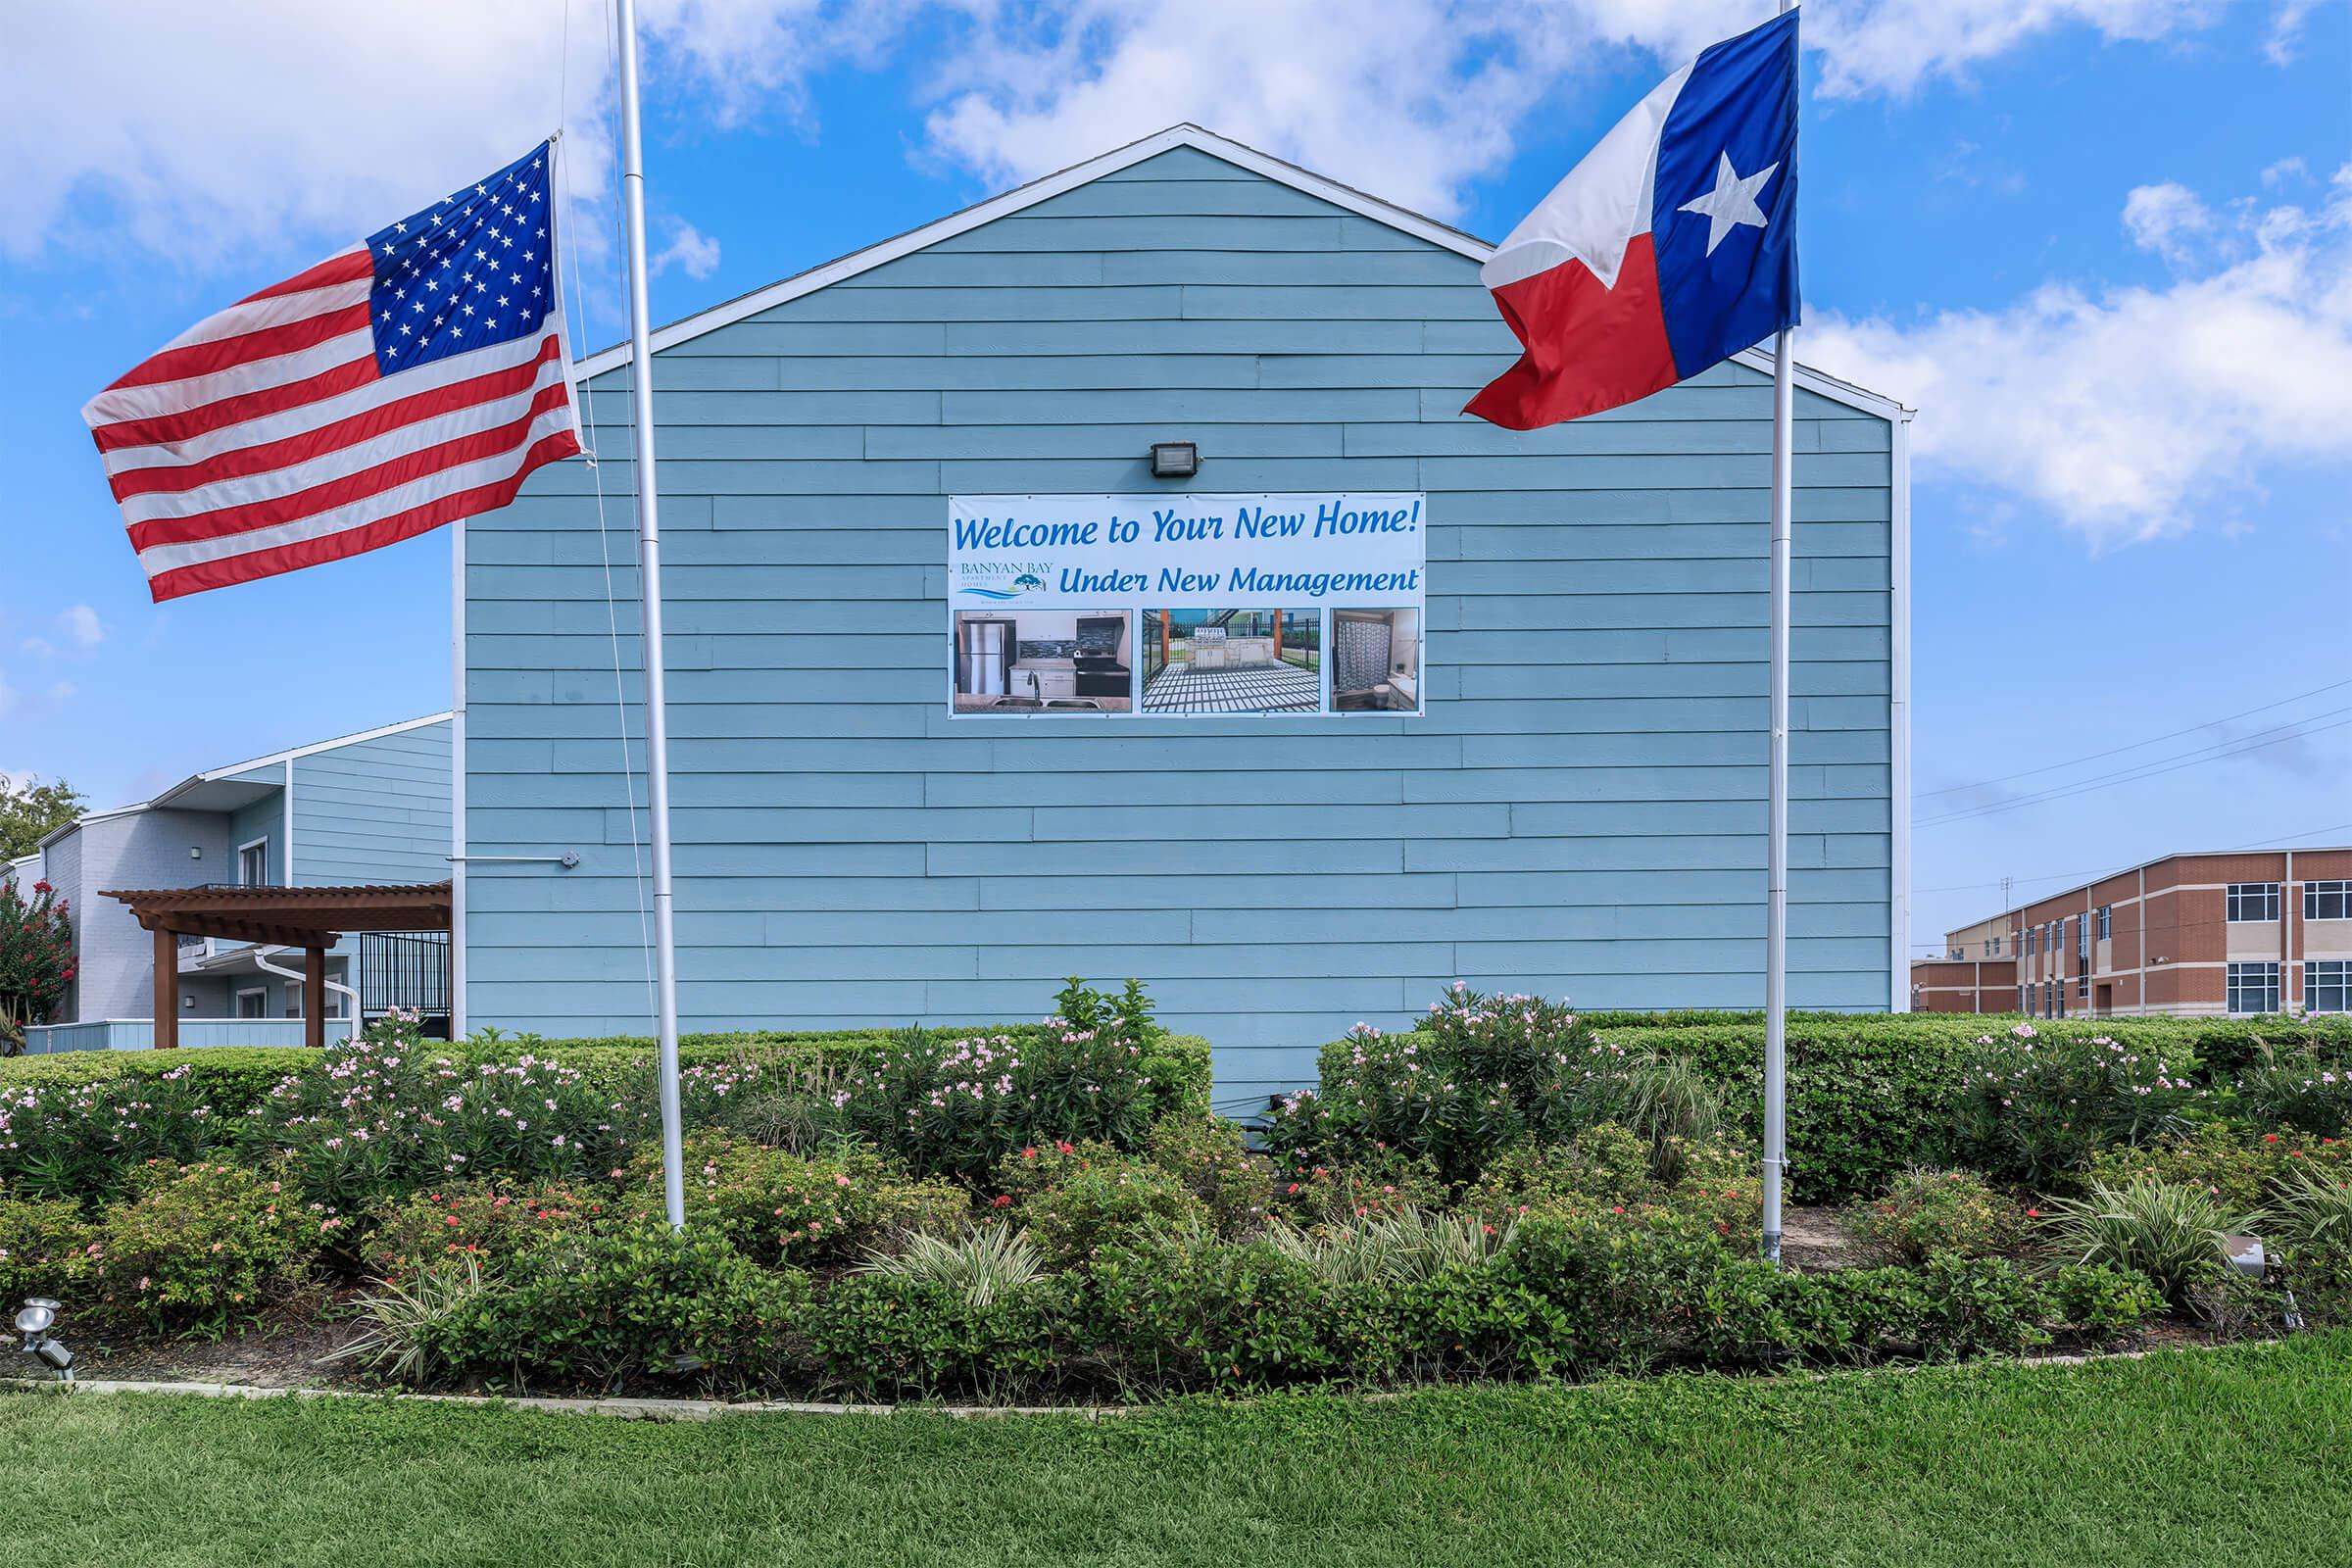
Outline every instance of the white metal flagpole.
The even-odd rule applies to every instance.
[[[645,253],[644,185],[634,0],[616,0],[621,108],[623,198],[631,360],[632,420],[640,549],[645,714],[653,908],[657,965],[658,1063],[665,1210],[671,1228],[683,1228],[684,1216],[677,1003],[668,790],[663,631],[649,309]]]
[[[1764,1124],[1762,1166],[1762,1251],[1768,1261],[1780,1261],[1783,1233],[1782,1205],[1786,1136],[1786,995],[1792,533],[1792,330],[1783,327],[1775,341],[1769,557],[1769,727]],[[1794,0],[1780,0],[1779,14],[1790,11]]]

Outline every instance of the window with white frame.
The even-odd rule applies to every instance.
[[[240,845],[236,853],[237,883],[244,886],[264,886],[269,884],[269,840],[265,837]]]
[[[2229,883],[2227,893],[2227,921],[2230,923],[2276,922],[2279,916],[2279,885],[2275,882]]]
[[[2279,1010],[2279,964],[2276,961],[2257,962],[2231,962],[2228,965],[2227,984],[2227,1010],[2233,1014],[2271,1013]]]
[[[2112,935],[2111,918],[2111,906],[2103,906],[2097,909],[2097,939],[2101,941],[2110,940]]]
[[[2352,880],[2308,881],[2304,885],[2304,917],[2307,921],[2352,919]]]
[[[2091,918],[2087,913],[2077,920],[2078,944],[2077,942],[2078,956],[2087,966],[2091,952]]]
[[[2306,1010],[2313,1012],[2343,1013],[2352,1012],[2352,961],[2331,960],[2307,962],[2305,974]]]
[[[236,991],[234,998],[235,1016],[240,1019],[262,1019],[267,1017],[268,991],[261,989]]]

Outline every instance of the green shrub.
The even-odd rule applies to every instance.
[[[2144,1052],[2103,1034],[2086,1039],[2045,1037],[2030,1025],[2019,1025],[2000,1037],[1986,1036],[1956,1081],[1951,1108],[1953,1147],[1963,1159],[1996,1179],[2041,1191],[2077,1178],[2098,1153],[2117,1147],[2149,1144],[2182,1126],[2182,1113],[2201,1097],[2193,1082],[2194,1062]]]
[[[1886,1196],[1853,1211],[1850,1222],[1858,1233],[1904,1263],[1918,1263],[1939,1253],[1977,1256],[2003,1250],[2017,1242],[2025,1217],[2014,1202],[1994,1191],[1973,1172],[1918,1168],[1897,1176]]]
[[[1156,1164],[1126,1156],[1101,1144],[1076,1145],[1065,1142],[1044,1148],[1028,1148],[1004,1158],[998,1171],[999,1187],[1047,1257],[1059,1267],[1085,1263],[1103,1247],[1143,1243],[1152,1238],[1212,1229],[1210,1210],[1181,1180]]]
[[[724,1390],[757,1387],[775,1381],[786,1358],[786,1336],[807,1316],[809,1292],[805,1274],[762,1270],[710,1228],[673,1232],[658,1220],[557,1238],[509,1259],[497,1283],[464,1297],[416,1335],[419,1355],[458,1374],[613,1388],[637,1381],[688,1379]]]
[[[1488,1223],[1474,1214],[1443,1214],[1407,1207],[1358,1220],[1307,1230],[1278,1218],[1263,1238],[1287,1256],[1307,1266],[1328,1285],[1374,1283],[1396,1285],[1427,1279],[1448,1270],[1481,1268],[1510,1245],[1517,1222]]]
[[[1343,1223],[1408,1207],[1446,1208],[1451,1189],[1428,1157],[1377,1152],[1354,1162],[1334,1166],[1315,1162],[1310,1156],[1298,1155],[1276,1169],[1274,1198],[1278,1211],[1306,1224]]]
[[[2140,1181],[2117,1188],[2093,1181],[2082,1198],[2056,1200],[2038,1217],[2042,1247],[2058,1261],[2105,1265],[2145,1275],[2175,1306],[2186,1303],[2192,1291],[2220,1279],[2227,1267],[2223,1237],[2248,1228],[2249,1217],[2224,1208],[2212,1195],[2199,1189]]]
[[[1232,1238],[1250,1233],[1263,1224],[1270,1210],[1273,1180],[1272,1162],[1246,1150],[1242,1125],[1226,1119],[1187,1111],[1164,1116],[1151,1129],[1146,1150],[1148,1160],[1179,1181],[1203,1203],[1218,1234]]]
[[[1652,1177],[1650,1146],[1620,1123],[1603,1122],[1583,1130],[1565,1143],[1521,1143],[1493,1152],[1462,1195],[1462,1206],[1490,1218],[1535,1212],[1571,1212],[1648,1203],[1661,1196],[1661,1185]]]
[[[70,1090],[109,1084],[152,1082],[172,1075],[183,1079],[215,1115],[225,1119],[245,1116],[287,1074],[317,1067],[320,1054],[302,1047],[212,1047],[172,1051],[84,1051],[0,1060],[0,1102],[10,1089]]]
[[[282,1181],[237,1166],[214,1163],[179,1165],[160,1162],[141,1170],[128,1200],[109,1206],[99,1222],[94,1265],[88,1281],[92,1315],[138,1330],[211,1337],[259,1316],[270,1293],[298,1279],[320,1239],[344,1227],[341,1218],[305,1209]]]
[[[836,1282],[800,1323],[820,1390],[869,1399],[958,1397],[993,1400],[1057,1393],[1072,1353],[1067,1335],[1074,1317],[1069,1286],[1050,1277],[998,1294],[982,1304],[968,1291],[938,1281],[879,1273],[852,1275]]]
[[[2047,1344],[2050,1337],[2041,1325],[2052,1309],[2036,1284],[2007,1259],[1942,1252],[1930,1256],[1919,1269],[1925,1310],[1918,1329],[1922,1353],[1933,1359],[1957,1359],[1985,1353],[2014,1354]]]
[[[2109,1346],[2136,1339],[2148,1321],[2161,1315],[2167,1306],[2162,1293],[2143,1274],[2097,1264],[2065,1264],[2054,1271],[2046,1284],[2058,1322],[2091,1346]]]
[[[68,1086],[15,1088],[0,1094],[0,1179],[18,1193],[74,1199],[90,1206],[128,1190],[140,1172],[156,1161],[181,1162],[201,1159],[226,1144],[235,1128],[217,1115],[186,1069],[172,1069],[159,1074]]]
[[[71,1200],[0,1195],[0,1314],[13,1313],[18,1302],[34,1296],[58,1298],[73,1308],[96,1264],[91,1254],[97,1243],[97,1229]]]
[[[613,1196],[603,1190],[583,1192],[560,1183],[510,1188],[492,1184],[465,1184],[378,1203],[363,1220],[362,1261],[374,1275],[393,1283],[415,1279],[420,1273],[468,1258],[493,1265],[549,1238],[584,1230],[611,1217]]]
[[[691,1136],[683,1145],[686,1208],[689,1225],[715,1227],[740,1252],[763,1265],[810,1266],[851,1262],[904,1231],[953,1235],[969,1213],[969,1195],[948,1182],[903,1178],[872,1152],[814,1158],[749,1144],[712,1131]],[[662,1212],[662,1176],[659,1147],[643,1150],[625,1174],[632,1180],[630,1206],[635,1216],[647,1220]]]
[[[2202,1189],[2226,1209],[2248,1212],[2262,1205],[2273,1182],[2292,1163],[2287,1154],[2297,1147],[2275,1136],[2267,1139],[2240,1123],[2206,1119],[2145,1145],[2117,1147],[2095,1154],[2087,1168],[2087,1177],[2112,1189],[2144,1182]]]
[[[1134,1246],[1106,1248],[1094,1258],[1077,1338],[1111,1364],[1114,1378],[1130,1387],[1161,1391],[1250,1389],[1312,1381],[1338,1364],[1323,1328],[1323,1285],[1310,1268],[1263,1242],[1227,1243],[1202,1235],[1191,1238],[1159,1237]]]

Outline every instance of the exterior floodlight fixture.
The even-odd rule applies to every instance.
[[[21,1350],[33,1355],[58,1375],[60,1381],[73,1382],[73,1353],[65,1345],[49,1336],[47,1331],[54,1324],[60,1303],[53,1298],[31,1298],[25,1300],[15,1315],[14,1326],[24,1340]]]
[[[1154,442],[1150,449],[1151,473],[1154,478],[1185,479],[1197,476],[1200,466],[1200,455],[1197,443],[1189,441]]]

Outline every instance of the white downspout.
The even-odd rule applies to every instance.
[[[327,978],[324,983],[327,990],[341,993],[346,999],[348,1024],[347,1039],[355,1044],[359,1039],[363,1025],[358,993],[350,985]],[[257,945],[251,950],[258,967],[266,972],[292,980],[307,982],[307,976],[302,972],[283,967],[270,961],[270,955],[289,951],[284,945]]]

